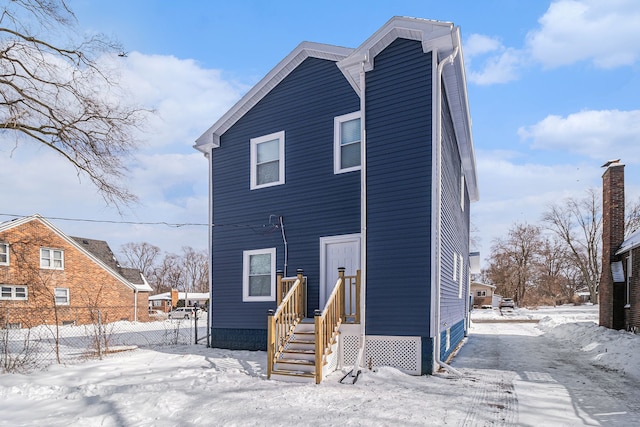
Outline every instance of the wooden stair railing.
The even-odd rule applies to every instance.
[[[282,272],[277,272],[277,290],[276,288],[278,306],[275,311],[269,310],[268,314],[267,373],[267,377],[270,378],[275,364],[277,360],[294,331],[296,326],[305,315],[304,310],[304,300],[305,296],[303,283],[304,283],[303,271],[298,269],[296,278],[290,279],[284,279]]]
[[[330,351],[331,346],[335,344],[340,326],[345,318],[345,275],[344,277],[345,268],[338,268],[339,276],[337,282],[322,311],[318,310],[315,311],[315,374],[316,384],[320,383],[322,379],[325,360]]]

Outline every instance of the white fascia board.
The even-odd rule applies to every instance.
[[[400,17],[396,16],[391,19],[358,47],[354,50],[352,54],[337,64],[358,95],[360,91],[359,74],[362,68],[363,61],[365,71],[373,70],[374,58],[394,41],[398,38],[421,41],[424,52],[443,47],[439,45],[444,41],[445,44],[451,45],[450,34],[453,28],[453,24],[444,22],[416,18]]]
[[[465,68],[459,26],[452,31],[453,47],[457,46],[459,50],[453,64],[443,68],[443,79],[452,116],[460,154],[470,198],[471,202],[479,201],[479,194],[477,178],[477,170],[476,166],[472,130],[472,124],[469,106]]]
[[[302,42],[260,81],[254,86],[226,113],[203,134],[197,139],[194,148],[206,154],[212,149],[220,146],[220,137],[274,88],[306,59],[310,57],[334,61],[340,61],[352,53],[353,49],[331,45],[309,42]]]

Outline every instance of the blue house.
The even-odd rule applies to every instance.
[[[224,349],[268,350],[269,375],[320,379],[340,366],[392,366],[416,375],[431,373],[447,360],[467,331],[469,311],[469,204],[479,198],[460,30],[451,23],[395,16],[356,49],[306,42],[301,43],[198,139],[195,148],[205,154],[210,164],[211,320],[212,346]]]

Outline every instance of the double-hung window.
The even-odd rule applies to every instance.
[[[28,300],[28,292],[26,286],[22,286],[2,285],[0,288],[0,300]]]
[[[276,248],[266,249],[243,251],[243,301],[247,302],[258,301],[275,301],[275,268]]]
[[[9,265],[9,244],[7,243],[0,242],[0,265]]]
[[[55,304],[58,305],[69,305],[70,299],[70,295],[69,288],[55,288],[54,291]]]
[[[250,190],[283,184],[285,183],[284,170],[284,156],[285,132],[279,132],[252,139],[250,141],[250,159],[251,163],[250,182]]]
[[[337,174],[361,169],[361,116],[360,112],[356,112],[340,116],[334,118],[334,173]]]
[[[63,250],[46,248],[40,248],[40,267],[44,269],[56,269],[60,270],[64,269],[64,254]]]

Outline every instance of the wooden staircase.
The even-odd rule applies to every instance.
[[[304,319],[295,326],[293,334],[275,362],[274,367],[271,373],[271,378],[284,381],[299,382],[315,382],[315,331],[313,319]]]
[[[339,278],[323,310],[316,310],[313,319],[305,318],[304,278],[302,270],[298,270],[296,278],[284,279],[279,271],[277,283],[278,309],[270,310],[268,315],[267,372],[268,378],[294,382],[311,382],[320,383],[330,370],[336,368],[336,362],[340,325],[344,322],[359,323],[359,299],[360,271],[354,276],[344,276],[344,268],[338,268]],[[349,295],[349,301],[358,301],[353,312],[345,309],[345,294]]]

